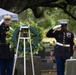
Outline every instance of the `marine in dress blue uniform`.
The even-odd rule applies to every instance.
[[[74,35],[71,31],[67,30],[67,26],[68,20],[62,19],[63,20],[59,20],[59,21],[61,25],[54,27],[54,28],[49,30],[46,35],[48,37],[54,37],[55,38],[57,42],[55,47],[54,54],[56,60],[57,70],[57,75],[64,75],[65,66],[65,62],[67,58],[68,59],[73,56],[73,52],[74,40]],[[55,30],[55,28],[60,27],[61,26],[61,30]]]
[[[9,26],[11,22],[11,16],[9,15],[5,15],[4,17],[4,21],[0,26],[0,75],[12,75],[13,63],[14,53],[13,49],[11,52],[9,45],[11,45],[6,43],[6,38],[7,34],[5,33],[9,30]]]

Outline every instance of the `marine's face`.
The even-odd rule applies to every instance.
[[[6,26],[9,26],[11,23],[11,19],[4,19],[4,22]]]
[[[66,31],[67,29],[67,25],[62,25],[61,28],[61,30]]]

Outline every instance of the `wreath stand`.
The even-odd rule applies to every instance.
[[[33,75],[35,75],[34,64],[33,57],[32,46],[30,33],[30,26],[28,25],[26,26],[20,26],[20,31],[19,32],[17,45],[16,52],[14,60],[14,63],[12,75],[14,75],[15,71],[16,63],[18,55],[18,51],[20,39],[23,40],[24,50],[24,75],[26,75],[26,40],[28,40],[29,38],[30,42],[30,46],[31,58],[32,67],[32,71]],[[21,32],[22,30],[26,30],[28,32],[25,32],[23,36],[21,36]]]

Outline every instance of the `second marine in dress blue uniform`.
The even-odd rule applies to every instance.
[[[60,75],[64,75],[65,63],[66,59],[71,58],[69,57],[73,56],[73,52],[74,38],[74,34],[70,31],[66,29],[67,23],[66,25],[64,21],[62,24],[61,22],[61,30],[57,30],[51,29],[49,30],[46,36],[49,37],[54,37],[55,38],[57,42],[54,50],[54,55],[56,59],[57,69],[57,74]]]
[[[9,31],[10,20],[11,20],[10,16],[8,15],[5,16],[5,18],[4,18],[4,22],[0,25],[0,75],[12,75],[12,69],[13,69],[14,51],[13,50],[10,50],[10,47],[9,46],[10,46],[10,44],[7,44],[7,42],[6,42],[6,36],[9,36],[6,34],[7,31]],[[5,24],[5,23],[7,23]],[[7,24],[7,25],[6,25]]]
[[[64,45],[62,46],[56,44],[55,49],[57,49],[54,51],[54,54],[56,57],[68,58],[73,55],[73,50],[72,48],[74,43],[73,41],[74,36],[72,32],[69,31],[64,32],[62,30],[56,31],[54,32],[54,30],[53,29],[49,30],[49,32],[47,33],[47,37],[54,37],[56,39],[57,43],[60,43]],[[66,44],[68,47],[66,47]],[[71,45],[69,46],[69,45]],[[71,46],[71,47],[70,47]],[[66,50],[65,50],[66,49]]]

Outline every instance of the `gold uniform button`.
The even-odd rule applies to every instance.
[[[5,29],[4,26],[3,29]]]
[[[9,28],[6,29],[9,30]]]
[[[65,40],[62,41],[65,42]]]

